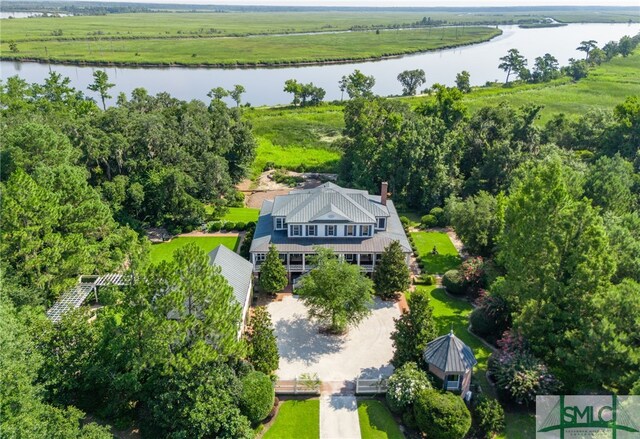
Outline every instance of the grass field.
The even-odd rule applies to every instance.
[[[404,436],[386,406],[378,400],[360,400],[357,402],[358,408],[358,412],[361,435],[362,439],[404,439]]]
[[[278,439],[285,438],[308,439],[317,439],[319,436],[319,400],[291,400],[283,402],[273,423],[261,438],[265,439]]]
[[[257,222],[260,210],[259,209],[243,207],[241,208],[235,208],[231,207],[221,220],[227,222],[225,221],[236,222],[242,222],[247,223],[252,221]]]
[[[443,274],[447,271],[456,268],[460,265],[461,261],[457,251],[446,233],[442,232],[424,232],[411,232],[410,234],[414,241],[421,261],[424,263],[424,272],[431,274]],[[431,253],[435,245],[438,252],[437,256]]]
[[[324,34],[246,37],[202,38],[197,36],[167,39],[133,39],[80,41],[70,40],[26,41],[17,43],[19,52],[10,54],[7,43],[3,40],[3,56],[15,59],[43,59],[55,61],[101,63],[105,62],[126,65],[142,64],[147,65],[270,65],[294,63],[309,63],[342,60],[355,60],[374,59],[386,56],[413,53],[486,41],[502,32],[498,29],[486,27],[442,28],[414,30],[385,30],[378,33],[373,31]]]
[[[191,243],[194,243],[203,250],[208,253],[216,247],[221,244],[235,251],[238,241],[238,236],[225,236],[223,237],[181,237],[175,238],[170,241],[164,243],[152,245],[150,251],[150,262],[157,263],[164,260],[168,261],[172,260],[174,252],[179,248]]]
[[[7,41],[103,38],[130,38],[151,37],[178,38],[184,36],[218,36],[333,31],[384,26],[399,26],[410,25],[427,17],[434,21],[444,21],[448,24],[495,24],[516,23],[520,21],[542,20],[546,17],[552,17],[564,22],[619,22],[638,21],[637,9],[603,8],[590,11],[583,9],[564,11],[559,10],[511,11],[500,12],[475,10],[471,13],[460,11],[349,11],[245,12],[228,12],[224,13],[206,12],[171,12],[111,14],[96,16],[81,16],[58,18],[34,18],[2,21],[2,40]]]

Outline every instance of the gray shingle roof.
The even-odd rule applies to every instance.
[[[477,364],[477,361],[471,349],[451,332],[448,334],[437,338],[427,344],[424,355],[425,362],[436,367],[446,373],[463,373]]]
[[[330,215],[335,215],[338,220],[359,223],[375,223],[377,217],[385,217],[390,216],[387,207],[381,204],[379,198],[368,195],[366,191],[342,188],[332,183],[326,183],[316,188],[305,190],[295,190],[286,195],[276,197],[272,210],[273,216],[284,216],[287,223],[306,223],[321,220],[325,214],[330,221],[332,219]]]
[[[261,209],[250,250],[252,252],[267,252],[270,245],[274,244],[279,252],[289,252],[314,253],[313,247],[317,245],[332,248],[335,252],[360,253],[380,253],[393,241],[399,241],[405,252],[410,254],[411,248],[392,201],[388,199],[386,207],[388,214],[386,231],[375,230],[372,237],[307,238],[288,238],[285,231],[273,231],[273,212],[281,197],[276,197],[275,201],[265,201]],[[371,200],[379,202],[381,197],[368,195]]]
[[[253,267],[251,263],[223,245],[219,245],[209,253],[210,264],[219,266],[221,269],[221,273],[227,280],[233,289],[235,298],[243,308],[243,316],[246,311],[244,308],[247,301],[247,297],[252,278]]]

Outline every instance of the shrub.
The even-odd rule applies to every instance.
[[[405,216],[400,216],[399,219],[402,225],[405,230],[406,231],[409,227],[411,223],[411,221]]]
[[[242,385],[240,399],[240,407],[243,414],[254,424],[259,422],[266,418],[270,413],[275,401],[275,393],[272,381],[267,375],[261,372],[255,371],[245,376],[242,380]]]
[[[239,191],[235,191],[232,197],[231,196],[226,204],[230,207],[244,207],[245,195],[243,192]]]
[[[242,231],[246,229],[246,224],[243,222],[237,222],[235,225],[235,230]]]
[[[268,171],[276,168],[276,164],[273,162],[270,161],[266,163],[263,169],[263,171]]]
[[[405,426],[410,428],[412,429],[416,429],[417,425],[413,411],[409,410],[411,411],[407,411],[402,414],[402,421]]]
[[[421,217],[421,223],[422,227],[426,228],[430,228],[436,226],[438,221],[437,221],[436,217],[430,214],[428,214]]]
[[[222,223],[219,221],[214,221],[207,224],[207,230],[212,233],[220,231],[222,228]]]
[[[432,388],[426,373],[418,368],[415,362],[408,362],[398,369],[396,369],[389,379],[387,386],[386,400],[391,411],[398,414],[404,412],[410,411],[418,394],[424,390]]]
[[[236,225],[234,222],[228,221],[224,223],[224,230],[231,231],[231,230],[235,230]]]
[[[467,293],[472,299],[477,299],[482,289],[486,287],[486,279],[485,264],[482,257],[473,257],[464,261],[460,268],[460,272],[465,281]]]
[[[465,280],[460,271],[456,270],[448,270],[444,275],[442,279],[442,283],[446,290],[452,294],[457,295],[463,295],[466,291],[466,284]]]
[[[484,308],[478,307],[470,314],[469,319],[473,332],[481,337],[485,337],[494,334],[497,329],[497,326],[494,320],[489,316]]]
[[[494,435],[503,431],[505,424],[505,419],[504,410],[500,403],[495,399],[491,399],[481,394],[480,394],[474,402],[472,410],[474,422],[482,436],[487,439],[493,437]]]
[[[489,364],[489,369],[495,380],[498,388],[511,399],[517,403],[528,405],[535,401],[536,395],[546,395],[555,393],[563,385],[548,370],[547,366],[533,355],[526,346],[522,337],[512,332],[505,332],[504,336],[498,343],[500,350],[498,354],[492,354]]]
[[[446,226],[446,219],[444,209],[440,207],[435,207],[428,213],[436,219],[436,225],[442,227]]]
[[[254,221],[250,221],[246,223],[246,230],[255,229],[256,225],[256,222]]]
[[[462,439],[471,427],[471,415],[465,404],[461,398],[449,392],[440,392],[432,389],[428,389],[420,393],[416,399],[414,405],[414,414],[417,426],[420,431],[424,433],[431,439]]]
[[[420,276],[420,281],[425,285],[435,285],[436,283],[436,279],[434,275],[430,275],[424,274]]]

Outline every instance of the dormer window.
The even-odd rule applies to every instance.
[[[290,228],[290,236],[302,236],[302,225],[298,225],[300,224],[296,225],[291,225]]]
[[[381,229],[382,230],[386,229],[386,218],[384,217],[381,217],[377,218],[377,229]]]
[[[345,236],[356,236],[356,226],[354,225],[345,225]]]
[[[317,236],[317,225],[307,225],[306,228],[306,236]]]
[[[372,234],[372,226],[370,225],[361,225],[360,228],[360,236],[371,236]]]
[[[335,225],[326,225],[325,228],[325,236],[337,236],[337,226]]]
[[[285,229],[285,218],[281,217],[276,217],[275,221],[276,225],[275,227],[278,231],[279,230]]]

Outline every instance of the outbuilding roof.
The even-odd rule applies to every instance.
[[[209,253],[210,264],[219,266],[223,275],[233,289],[234,295],[239,304],[243,307],[243,316],[246,311],[245,307],[247,302],[252,276],[253,267],[251,263],[223,245],[219,245]]]
[[[472,368],[478,363],[471,349],[458,338],[454,334],[452,329],[449,334],[439,337],[428,343],[424,353],[424,358],[425,362],[441,370],[445,373],[463,373]]]

